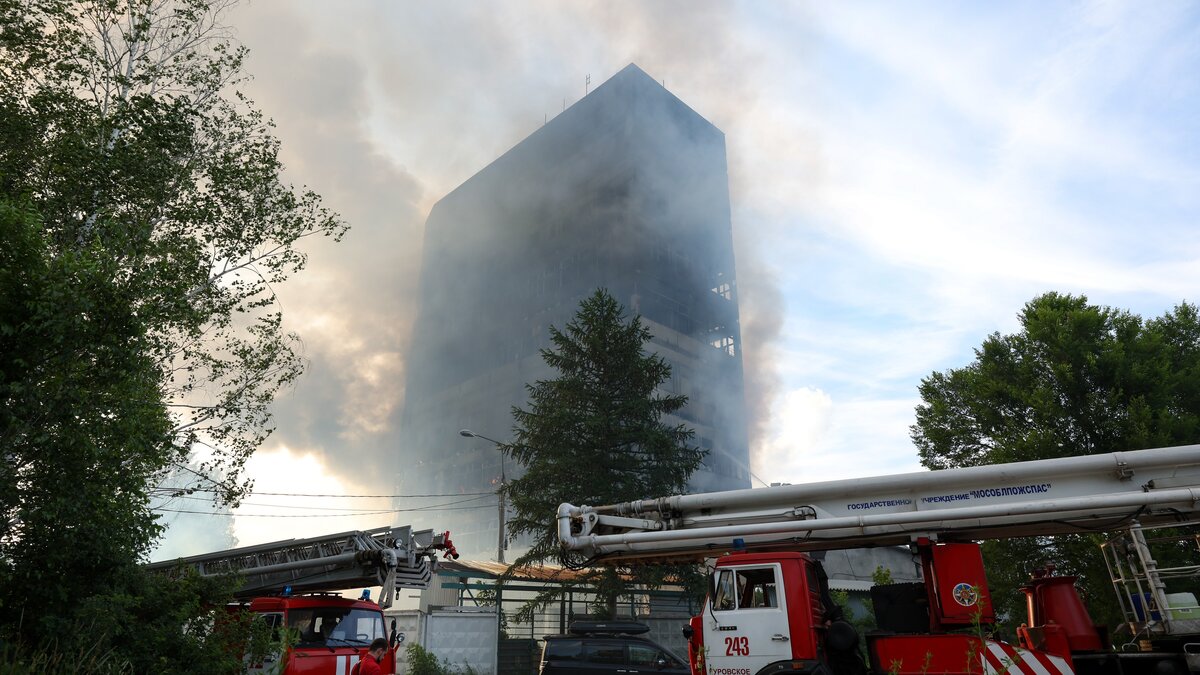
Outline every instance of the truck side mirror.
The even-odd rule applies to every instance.
[[[393,618],[390,623],[389,645],[393,648],[398,644],[397,622],[395,618]]]

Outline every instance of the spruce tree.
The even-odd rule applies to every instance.
[[[624,308],[603,288],[583,301],[577,313],[562,330],[550,327],[552,347],[541,351],[544,361],[560,375],[527,386],[529,396],[527,408],[514,407],[513,442],[502,446],[505,453],[525,466],[525,475],[509,481],[504,489],[515,514],[508,522],[510,536],[527,538],[531,547],[514,564],[511,571],[550,560],[573,564],[562,559],[553,518],[560,503],[605,504],[684,492],[689,477],[701,464],[706,451],[692,444],[695,432],[682,423],[672,424],[663,418],[684,408],[688,397],[660,389],[671,380],[671,366],[660,356],[645,351],[652,334],[637,315],[628,319]],[[626,592],[626,578],[611,569],[585,573],[585,577],[600,597],[599,612],[612,614],[617,596]],[[633,582],[658,585],[668,570],[639,568]],[[538,600],[543,604],[553,598],[551,592]]]

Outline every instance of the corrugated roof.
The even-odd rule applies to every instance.
[[[440,560],[435,574],[442,576],[456,576],[455,572],[464,573],[469,573],[473,576],[483,575],[494,579],[506,571],[510,565],[491,561],[474,561],[458,559],[460,560]],[[523,569],[512,578],[517,580],[528,581],[555,582],[576,580],[582,578],[588,571],[587,569],[579,570],[566,569],[555,565],[537,565]]]
[[[454,572],[468,572],[474,575],[482,574],[494,578],[499,576],[508,570],[509,565],[491,561],[472,561],[459,559],[451,561],[443,560],[438,562],[437,574],[443,576],[455,576]],[[555,581],[575,579],[581,577],[581,572],[551,565],[539,565],[526,568],[513,578],[522,580]]]
[[[833,590],[857,591],[868,592],[875,583],[871,581],[846,579],[838,579],[830,578],[828,581],[829,588]]]

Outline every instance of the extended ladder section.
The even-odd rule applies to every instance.
[[[381,606],[390,607],[396,588],[425,588],[430,584],[438,550],[452,558],[458,557],[447,532],[436,534],[431,530],[413,531],[410,526],[347,532],[301,540],[289,540],[233,549],[150,564],[149,569],[167,572],[181,565],[192,567],[204,576],[239,574],[245,580],[234,595],[240,599],[286,592],[331,591],[378,586],[383,587]]]
[[[1189,583],[1200,578],[1200,532],[1169,529],[1162,531],[1146,530],[1136,526],[1127,529],[1101,546],[1125,621],[1134,628],[1131,640],[1169,635],[1200,635],[1200,604],[1193,592],[1168,592],[1168,588],[1182,582],[1176,589],[1195,586]]]
[[[561,545],[600,564],[643,559],[697,560],[735,550],[781,551],[825,550],[908,544],[919,537],[947,540],[976,540],[1124,529],[1137,522],[1146,527],[1200,519],[1200,445],[1175,447],[753,489],[649,499],[604,506],[561,505],[556,518]]]

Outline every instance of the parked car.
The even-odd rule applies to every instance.
[[[667,675],[689,675],[689,670],[686,662],[668,649],[649,639],[641,636],[649,631],[649,626],[635,622],[610,622],[578,621],[571,624],[568,634],[545,636],[539,673],[543,675],[599,675],[611,673],[647,673]]]

